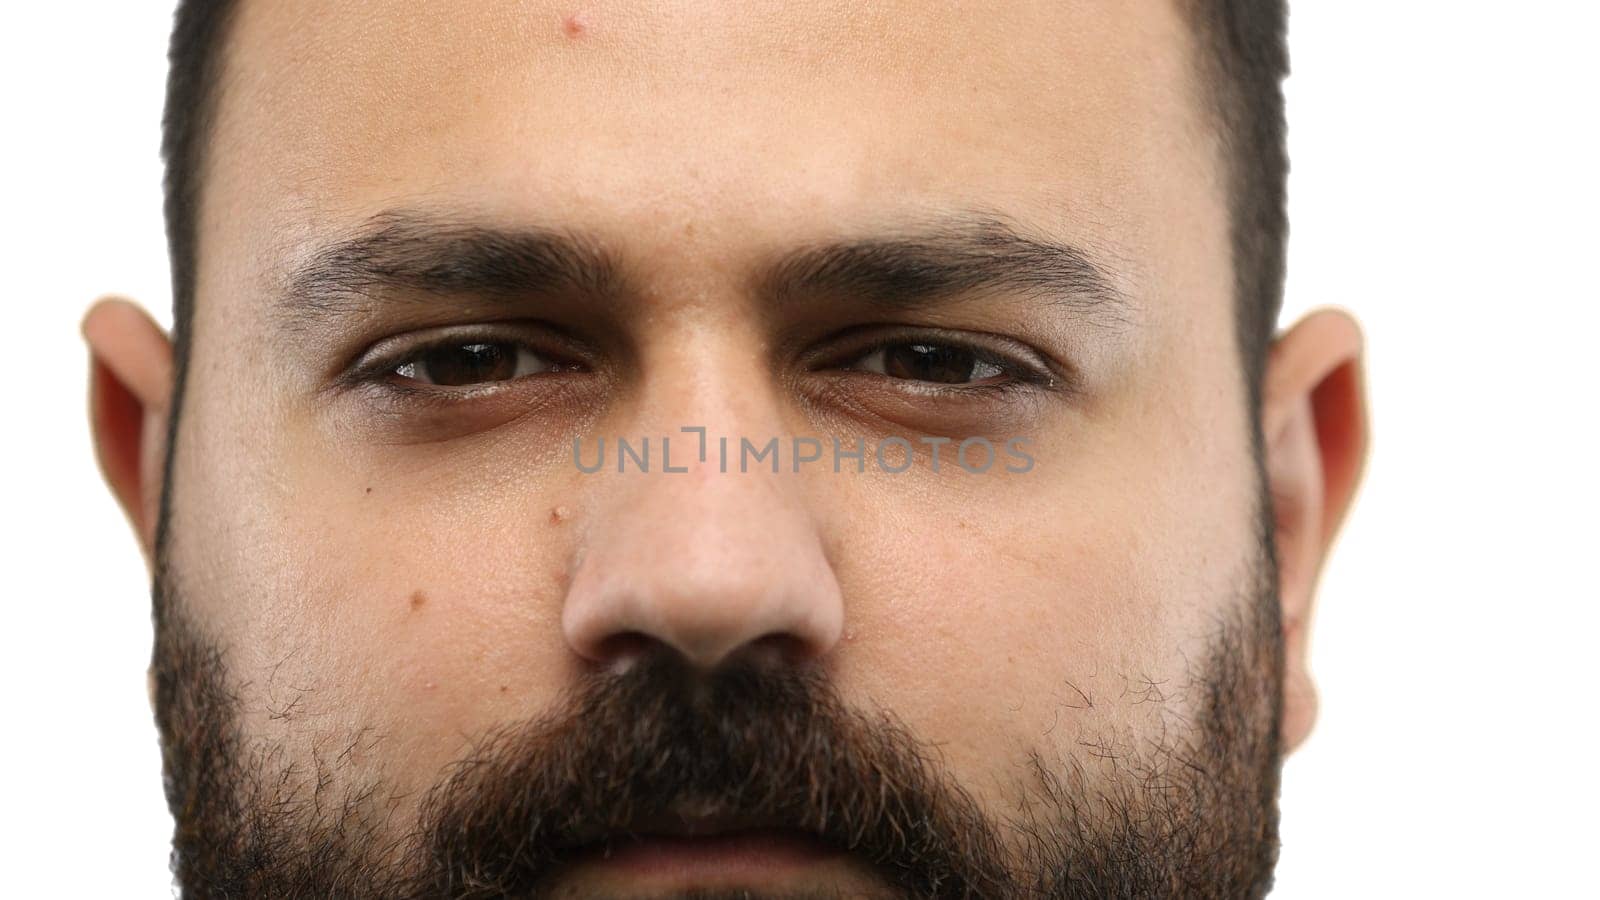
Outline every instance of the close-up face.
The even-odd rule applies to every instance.
[[[138,497],[157,578],[154,688],[175,818],[176,875],[197,896],[1256,896],[1268,890],[1277,849],[1277,768],[1312,722],[1302,654],[1309,593],[1354,481],[1360,445],[1355,330],[1340,314],[1312,320],[1255,364],[1242,336],[1229,155],[1204,36],[1187,4],[548,4],[531,0],[338,3],[243,1],[228,15],[194,207],[193,308],[180,336],[180,390],[143,434]]]

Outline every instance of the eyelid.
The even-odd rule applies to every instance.
[[[455,325],[405,333],[380,340],[370,346],[348,365],[337,381],[340,385],[353,386],[382,378],[401,365],[432,349],[472,343],[510,343],[529,350],[553,362],[589,366],[588,353],[574,338],[554,332],[547,324],[523,322],[488,322],[468,325]],[[447,391],[451,389],[424,385],[417,390]]]
[[[832,347],[811,361],[812,370],[837,368],[893,346],[905,344],[929,344],[966,350],[999,367],[1017,381],[1053,388],[1067,382],[1067,373],[1050,357],[1015,339],[991,333],[896,325],[892,326],[863,326],[851,329],[842,337],[847,348]],[[948,385],[953,390],[974,389],[972,385]]]

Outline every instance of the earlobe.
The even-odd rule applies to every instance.
[[[1366,451],[1367,429],[1361,367],[1362,339],[1354,319],[1340,310],[1320,310],[1306,317],[1274,342],[1263,384],[1262,422],[1267,479],[1273,515],[1286,656],[1283,743],[1288,750],[1298,746],[1309,733],[1315,718],[1316,699],[1307,663],[1309,620],[1317,578],[1355,493]]]
[[[148,565],[153,559],[155,530],[159,507],[167,425],[173,380],[173,354],[171,342],[161,327],[142,310],[126,300],[107,298],[96,302],[83,319],[82,332],[90,353],[90,419],[100,471],[134,528]]]

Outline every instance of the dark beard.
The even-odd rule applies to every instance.
[[[1035,754],[1025,803],[1006,823],[995,823],[940,767],[933,752],[887,716],[847,709],[816,670],[747,663],[698,676],[666,653],[647,658],[622,675],[592,676],[555,713],[491,733],[424,798],[418,822],[396,831],[384,815],[386,788],[379,782],[324,797],[337,758],[318,760],[312,793],[286,790],[285,759],[244,749],[224,655],[187,620],[164,566],[157,579],[156,708],[162,736],[168,801],[177,823],[172,864],[185,897],[388,898],[547,896],[551,872],[597,838],[692,802],[697,812],[781,823],[805,829],[866,862],[898,893],[909,897],[1259,898],[1269,890],[1276,858],[1282,647],[1269,557],[1253,574],[1257,584],[1218,624],[1206,661],[1190,676],[1197,716],[1190,731],[1146,751],[1080,742],[1081,753],[1053,762]],[[1117,777],[1090,778],[1084,756],[1101,772],[1108,761]]]

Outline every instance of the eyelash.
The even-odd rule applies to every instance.
[[[418,341],[407,341],[403,338],[390,338],[370,347],[357,357],[336,380],[343,386],[368,386],[379,383],[400,393],[445,394],[455,396],[490,389],[507,382],[493,382],[456,388],[408,383],[394,374],[404,364],[418,362],[430,352],[476,344],[511,345],[531,352],[551,363],[566,368],[589,368],[583,359],[587,354],[582,348],[553,348],[552,344],[564,342],[568,339],[530,340],[527,328],[509,322],[497,327],[495,322],[481,326],[440,329],[440,334]]]
[[[834,351],[808,370],[846,376],[872,375],[894,384],[896,389],[934,397],[1001,398],[1032,389],[1060,389],[1065,382],[1048,363],[1029,363],[1017,358],[1022,354],[1000,351],[980,342],[943,333],[923,330],[881,334],[843,353]],[[573,363],[566,355],[551,353],[524,337],[492,332],[462,331],[358,362],[340,381],[351,386],[381,389],[408,400],[444,405],[478,395],[504,390],[506,385],[543,375],[570,374],[573,365],[587,372],[591,368],[581,363]],[[432,351],[463,346],[474,343],[513,344],[564,368],[560,371],[528,375],[506,380],[457,387],[430,385],[395,375],[396,370],[407,363],[414,363]],[[1006,376],[1003,380],[977,384],[945,383],[896,377],[849,367],[878,353],[910,344],[927,345],[970,353],[981,362],[998,368]],[[986,334],[987,340],[1014,343],[1009,339]]]
[[[919,392],[929,396],[968,397],[1002,397],[1032,389],[1060,389],[1067,383],[1054,364],[1036,351],[1010,338],[985,333],[957,334],[931,329],[896,329],[886,333],[880,328],[851,329],[850,334],[866,334],[859,344],[850,346],[846,352],[834,351],[818,359],[813,371],[833,370],[845,374],[877,374],[846,368],[841,364],[858,362],[890,348],[911,345],[928,345],[970,353],[980,361],[998,368],[1006,377],[1002,381],[973,384],[954,384],[883,377],[899,385],[902,390]],[[1025,361],[1026,356],[1038,357],[1038,362]]]

